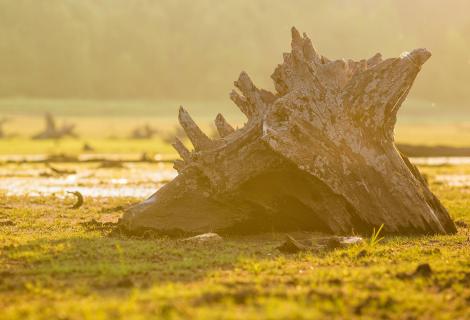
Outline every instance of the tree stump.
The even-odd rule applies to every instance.
[[[152,139],[158,132],[158,130],[152,127],[148,124],[143,125],[145,126],[135,128],[132,132],[130,136],[131,139]]]
[[[75,124],[69,124],[65,123],[60,127],[58,127],[54,118],[51,113],[45,113],[45,120],[46,126],[45,130],[37,134],[32,137],[33,141],[34,140],[61,139],[68,136],[74,138],[78,137],[74,130],[75,130]]]
[[[179,175],[144,202],[130,208],[120,220],[127,229],[150,228],[169,233],[176,231],[192,233],[214,232],[223,233],[244,233],[299,230],[328,232],[333,234],[368,233],[384,223],[383,232],[395,234],[442,234],[456,232],[455,227],[448,213],[431,191],[415,166],[403,155],[398,152],[394,143],[394,129],[397,113],[423,64],[432,55],[425,49],[418,49],[384,61],[379,53],[367,60],[331,60],[317,53],[308,37],[292,28],[292,52],[284,54],[284,61],[275,70],[272,76],[276,90],[275,94],[256,87],[244,71],[234,83],[239,92],[232,90],[231,98],[248,119],[244,127],[236,130],[219,114],[214,121],[221,138],[211,140],[196,124],[184,108],[179,109],[179,121],[195,149],[190,152],[179,139],[173,145],[182,158],[174,163]]]

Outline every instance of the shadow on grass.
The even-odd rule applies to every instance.
[[[53,239],[42,238],[17,246],[8,246],[3,248],[1,260],[3,266],[0,270],[0,291],[27,289],[28,283],[34,283],[49,288],[60,288],[83,287],[102,290],[117,289],[146,288],[157,283],[176,282],[189,282],[201,280],[213,272],[234,269],[240,261],[245,258],[264,260],[278,254],[275,248],[279,240],[261,241],[257,239],[231,240],[214,243],[189,243],[167,238],[139,239],[105,236],[92,232],[84,237],[74,236]]]

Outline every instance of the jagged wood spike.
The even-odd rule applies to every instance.
[[[186,110],[181,106],[179,110],[179,122],[189,139],[193,145],[196,151],[203,150],[212,147],[212,141],[197,125]]]
[[[315,50],[311,41],[306,34],[302,37],[297,29],[294,26],[291,30],[292,40],[291,45],[292,51],[292,55],[298,60],[304,60],[309,59],[307,60],[311,61],[316,64],[322,64],[321,57]]]
[[[216,127],[219,134],[222,138],[234,132],[235,130],[226,120],[223,116],[223,115],[219,113],[216,117],[215,121],[214,122]]]
[[[179,162],[175,164],[181,174],[146,201],[129,209],[121,221],[128,229],[153,228],[165,232],[177,230],[191,233],[216,232],[236,233],[303,230],[343,234],[354,232],[368,234],[382,225],[384,233],[403,234],[456,233],[456,228],[447,211],[430,190],[416,167],[396,149],[393,136],[397,110],[405,99],[422,65],[431,55],[426,49],[419,49],[398,58],[382,60],[380,55],[357,61],[346,59],[331,61],[315,52],[308,37],[292,29],[292,51],[284,55],[283,63],[278,66],[272,75],[277,95],[256,88],[246,74],[242,73],[235,84],[243,96],[234,91],[230,96],[249,120],[244,127],[213,142],[222,141],[215,147],[202,150],[192,157],[190,166]],[[193,137],[202,135],[198,127],[185,118],[185,128]]]
[[[234,85],[240,90],[247,99],[249,102],[251,99],[252,103],[255,99],[254,95],[256,91],[256,87],[255,87],[247,73],[243,71],[243,72],[240,73],[238,80],[234,82]]]
[[[246,99],[247,98],[242,97],[239,93],[234,90],[232,90],[230,94],[230,98],[238,107],[247,118],[250,119],[253,117],[254,113],[252,109],[252,107]]]
[[[177,152],[184,161],[189,161],[190,159],[190,152],[182,142],[179,138],[178,139],[176,136],[174,144],[173,142],[172,145]]]
[[[382,55],[380,53],[376,53],[375,55],[367,60],[367,65],[369,68],[381,62],[382,62]]]
[[[238,103],[240,103],[246,111],[244,112],[249,119],[253,118],[263,113],[265,108],[265,103],[262,97],[261,91],[255,86],[250,78],[246,72],[241,72],[237,81],[234,82],[234,84],[240,91],[245,97],[244,101],[236,103],[241,99],[237,95],[232,92],[233,97],[232,100],[234,100],[236,104],[240,106]]]
[[[304,40],[297,29],[293,26],[291,29],[291,39],[292,37],[291,45],[292,53],[295,57],[299,59],[299,60],[303,58],[304,54],[303,55]]]

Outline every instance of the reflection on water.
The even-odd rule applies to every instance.
[[[137,154],[133,153],[129,154],[101,154],[97,153],[89,154],[85,153],[79,155],[75,157],[77,161],[84,162],[104,159],[108,160],[131,161],[137,161],[142,158],[142,154]],[[34,162],[45,161],[50,160],[51,156],[42,154],[5,154],[0,156],[0,162]],[[176,158],[174,155],[162,154],[157,154],[152,157],[152,160],[161,161],[170,161]]]
[[[125,163],[123,168],[99,169],[97,163],[70,163],[54,164],[54,167],[77,173],[59,175],[43,164],[20,164],[5,164],[0,166],[0,193],[10,196],[21,196],[25,195],[35,197],[53,195],[60,197],[65,197],[68,191],[78,191],[87,197],[126,197],[147,198],[167,182],[173,179],[177,174],[170,164],[156,163]],[[464,172],[457,174],[447,174],[443,172],[435,176],[435,181],[451,186],[460,187],[470,187],[470,176]],[[459,165],[470,164],[470,158],[412,158],[413,163],[423,165],[437,166],[444,165]]]
[[[444,165],[461,165],[470,164],[470,157],[418,157],[414,158],[410,158],[411,162],[418,165],[429,165],[433,166]]]
[[[88,197],[131,197],[144,198],[150,196],[164,184],[176,176],[176,172],[170,165],[158,164],[127,164],[121,169],[98,169],[96,164],[63,165],[59,168],[73,169],[77,173],[66,175],[54,175],[45,165],[7,165],[0,167],[0,192],[10,196],[18,195],[39,196],[55,195],[64,198],[68,191],[78,191]]]
[[[461,175],[455,174],[457,175],[437,175],[435,178],[436,181],[450,186],[457,187],[470,187],[470,175]]]

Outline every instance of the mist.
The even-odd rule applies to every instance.
[[[173,0],[150,1],[146,0],[69,1],[1,0],[0,8],[0,97],[99,99],[202,100],[226,100],[233,83],[242,69],[248,72],[258,86],[272,88],[270,76],[275,66],[282,61],[281,53],[289,50],[290,26],[295,26],[309,35],[318,51],[332,59],[347,58],[363,59],[380,52],[386,57],[398,56],[402,52],[425,46],[434,56],[425,66],[410,95],[411,99],[430,101],[436,105],[461,111],[468,109],[470,74],[470,2],[461,0],[444,1],[309,1],[303,0],[291,2],[274,0],[245,1]]]

